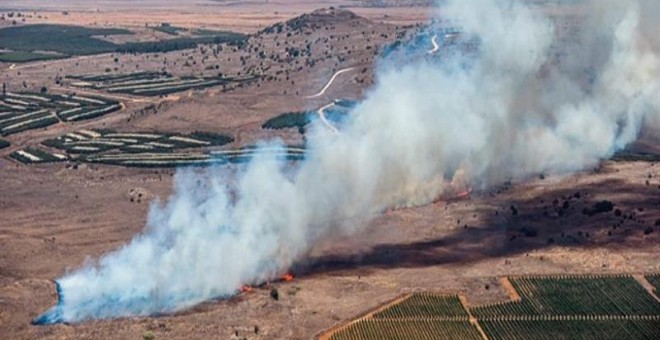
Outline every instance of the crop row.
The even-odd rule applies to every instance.
[[[169,152],[178,149],[194,148],[225,145],[232,142],[233,138],[228,135],[205,132],[195,132],[188,135],[165,133],[138,132],[134,133],[122,133],[109,130],[81,130],[51,139],[43,141],[44,145],[66,151],[71,154],[97,154],[116,149],[129,153],[142,152]]]
[[[48,126],[63,121],[73,121],[90,119],[104,115],[121,109],[121,104],[115,101],[97,97],[76,95],[32,93],[28,92],[18,93],[8,92],[0,96],[0,134],[5,135]]]
[[[372,339],[377,340],[383,339],[402,340],[416,339],[423,340],[427,339],[468,340],[473,339],[477,340],[482,338],[476,327],[468,321],[449,321],[427,320],[422,319],[416,320],[367,319],[357,321],[331,335],[331,340],[368,340]]]
[[[512,278],[511,283],[521,297],[520,301],[507,302],[472,308],[472,313],[479,318],[513,315],[653,315],[660,314],[660,305],[632,276],[593,276],[591,277],[539,278]]]
[[[51,153],[38,148],[30,148],[23,150],[16,151],[10,154],[10,157],[22,163],[27,164],[43,163],[58,162],[67,160],[67,156],[62,154],[56,153]]]
[[[227,150],[211,152],[212,153],[197,152],[177,153],[171,152],[167,153],[141,152],[137,151],[134,153],[127,152],[117,153],[110,153],[99,155],[82,157],[81,160],[88,162],[131,167],[168,167],[191,166],[202,166],[214,164],[239,163],[247,162],[257,155],[263,154],[288,160],[302,160],[305,153],[293,150],[290,151],[286,149],[276,150],[236,149],[238,150]]]
[[[393,319],[416,318],[446,318],[451,317],[464,320],[468,320],[469,315],[463,306],[458,296],[454,295],[441,295],[430,293],[415,293],[406,298],[405,300],[395,304],[373,315],[375,319]]]
[[[520,320],[499,320],[479,321],[479,323],[490,340],[517,340],[540,339],[554,340],[561,339],[591,339],[595,340],[606,339],[660,339],[660,321],[656,319],[648,320],[560,320],[542,321]]]
[[[225,84],[232,82],[241,82],[249,79],[216,78],[200,77],[175,77],[168,73],[148,72],[136,72],[138,73],[91,75],[78,75],[68,76],[68,78],[80,80],[80,82],[72,83],[73,86],[92,88],[112,92],[146,96],[151,96],[166,95],[171,93],[195,89],[200,89]]]
[[[34,111],[22,112],[7,112],[0,114],[0,134],[4,135],[4,136],[32,129],[49,126],[58,122],[58,120],[48,109],[39,109]]]

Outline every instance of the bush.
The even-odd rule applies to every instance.
[[[263,129],[276,129],[293,128],[297,127],[300,128],[305,126],[311,122],[310,112],[289,112],[270,119],[265,122],[262,126]]]
[[[583,210],[583,214],[590,216],[590,217],[600,213],[610,212],[614,210],[614,205],[612,202],[604,200],[605,201],[596,202],[592,208],[586,208]]]
[[[271,298],[273,298],[275,300],[279,300],[279,294],[278,290],[274,287],[272,289],[271,287],[270,294]]]
[[[209,142],[215,146],[219,146],[231,143],[235,140],[232,137],[224,134],[208,132],[200,131],[195,131],[188,136],[191,138]]]

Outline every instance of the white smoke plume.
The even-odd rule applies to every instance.
[[[561,21],[547,16],[539,8],[512,1],[481,0],[463,1],[445,2],[440,12],[461,26],[464,40],[476,42],[473,51],[441,55],[441,62],[431,60],[423,50],[417,61],[398,67],[381,68],[378,81],[336,135],[318,124],[311,133],[308,159],[292,167],[272,156],[262,155],[252,160],[236,178],[228,178],[222,170],[207,170],[207,186],[197,186],[197,176],[185,169],[177,173],[174,193],[165,205],[154,204],[150,212],[146,230],[125,246],[101,258],[98,262],[58,279],[60,303],[34,322],[39,323],[76,322],[88,319],[166,313],[181,310],[211,298],[231,296],[242,286],[279,277],[319,242],[339,234],[349,234],[389,207],[426,204],[438,197],[466,187],[483,188],[504,180],[529,177],[543,172],[565,173],[591,167],[636,139],[645,122],[657,121],[660,110],[660,67],[656,1],[613,0],[582,1],[579,31],[563,34]]]

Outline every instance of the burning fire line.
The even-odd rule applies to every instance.
[[[237,293],[238,294],[244,293],[243,294],[251,292],[255,287],[267,287],[272,283],[285,282],[289,282],[293,281],[294,277],[295,276],[291,273],[287,273],[280,277],[280,278],[273,281],[268,281],[255,286],[247,285],[242,285]]]

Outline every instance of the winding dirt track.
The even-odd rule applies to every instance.
[[[349,72],[357,68],[355,67],[351,67],[343,69],[342,69],[336,72],[322,89],[321,91],[316,94],[309,96],[304,97],[306,98],[314,98],[322,96],[331,85],[338,76],[344,73]]]
[[[336,134],[338,134],[339,130],[330,123],[326,118],[325,114],[325,110],[333,106],[334,106],[334,102],[331,102],[331,103],[324,106],[318,110],[318,114],[322,122],[331,130]]]
[[[433,45],[433,48],[427,53],[432,54],[433,54],[437,52],[438,51],[440,47],[437,41],[437,34],[432,37],[431,41]]]

